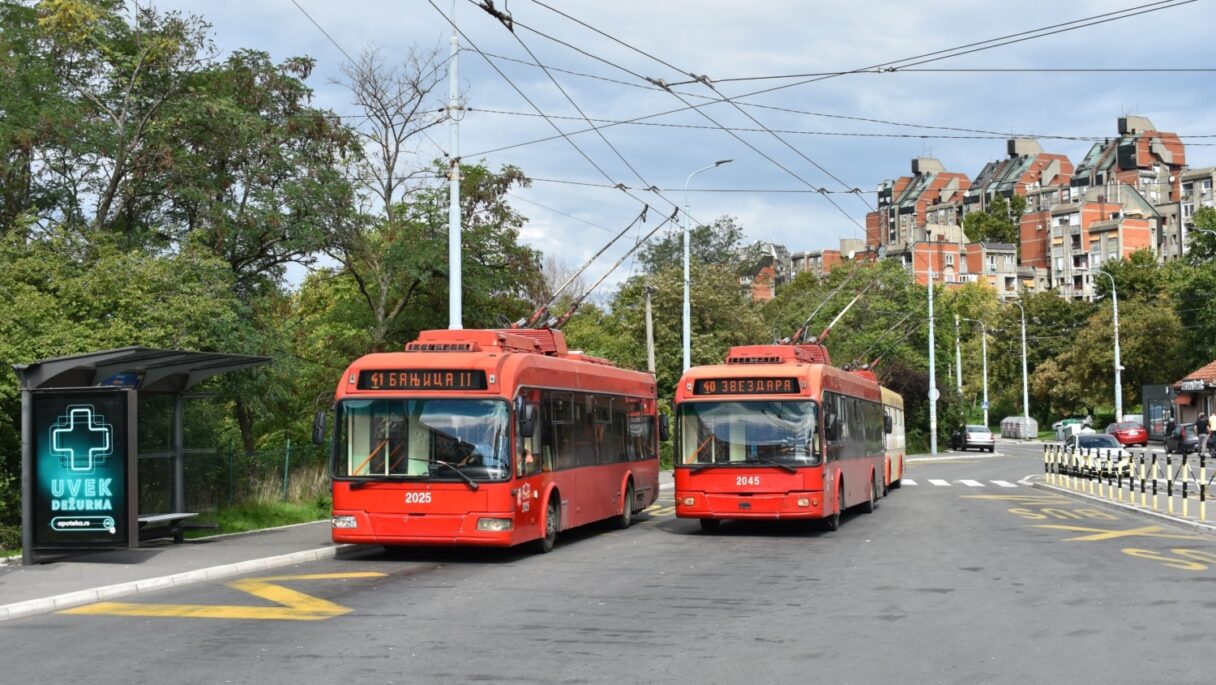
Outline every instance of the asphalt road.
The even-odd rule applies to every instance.
[[[876,513],[848,515],[838,533],[800,525],[725,524],[718,534],[703,534],[696,522],[673,518],[670,496],[626,532],[597,527],[565,533],[549,556],[478,550],[417,551],[395,557],[380,552],[282,570],[272,580],[212,583],[139,596],[126,604],[82,608],[79,613],[46,615],[0,623],[4,682],[181,683],[424,683],[436,682],[617,683],[718,683],[871,682],[930,683],[1206,683],[1216,679],[1211,652],[1216,622],[1216,539],[1030,487],[1020,481],[1041,471],[1041,449],[1002,445],[997,456],[951,453],[910,463],[906,485],[883,499]]]

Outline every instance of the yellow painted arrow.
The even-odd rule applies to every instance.
[[[352,612],[347,607],[276,584],[285,581],[383,577],[387,574],[376,572],[353,572],[278,576],[246,579],[229,582],[226,586],[281,605],[275,606],[206,605],[176,604],[151,604],[104,602],[66,610],[58,613],[76,615],[91,615],[262,620],[285,620],[308,621],[324,620]]]

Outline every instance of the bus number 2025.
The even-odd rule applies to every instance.
[[[742,475],[736,477],[736,486],[760,486],[760,476],[756,475]]]
[[[424,492],[405,492],[405,504],[428,504],[432,502],[432,493],[428,491]]]

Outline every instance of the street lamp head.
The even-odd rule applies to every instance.
[[[714,167],[719,166],[730,163],[734,160],[731,159],[726,159],[722,160],[719,160],[714,163]]]

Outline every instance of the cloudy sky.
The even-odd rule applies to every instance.
[[[1136,113],[1183,137],[1191,166],[1216,165],[1216,74],[1211,32],[1216,20],[1213,1],[1025,0],[1007,3],[943,0],[930,3],[880,0],[731,0],[495,1],[516,20],[514,34],[470,0],[455,0],[455,22],[463,33],[458,80],[470,111],[460,127],[460,151],[464,159],[516,165],[538,181],[515,194],[516,205],[530,220],[523,239],[568,264],[578,265],[636,216],[643,200],[670,214],[671,202],[682,204],[688,173],[722,158],[734,162],[696,176],[688,194],[691,214],[704,221],[727,213],[738,218],[749,240],[776,241],[795,251],[835,247],[838,238],[863,237],[864,217],[882,180],[908,174],[913,156],[936,156],[948,169],[975,176],[985,162],[1004,157],[1009,134],[1038,136],[1044,148],[1079,161],[1097,137],[1115,136],[1117,117]],[[426,0],[157,0],[156,6],[201,14],[211,22],[221,52],[248,46],[269,51],[276,60],[302,54],[316,58],[316,103],[342,114],[356,113],[346,90],[333,84],[347,55],[375,46],[387,57],[404,57],[411,49],[447,51],[453,0]],[[437,128],[419,150],[420,160],[441,157],[449,144],[446,131]],[[718,93],[702,83],[683,83],[669,93],[643,80],[688,81],[690,73],[709,77]],[[650,117],[588,133],[580,111],[601,126],[611,122]],[[503,58],[532,62],[529,51],[551,71],[560,88],[539,68]],[[815,77],[893,64],[897,69]],[[734,98],[695,110],[709,96]],[[624,249],[623,241],[602,259],[605,266]],[[1015,43],[993,47],[984,41],[1004,36]]]

